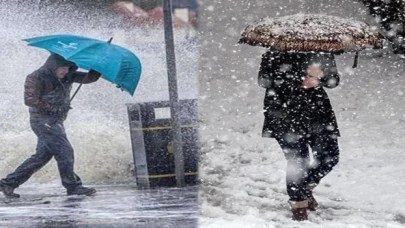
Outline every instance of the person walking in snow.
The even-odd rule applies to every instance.
[[[93,70],[86,73],[76,71],[78,68],[75,63],[66,60],[62,57],[56,54],[52,54],[42,67],[27,76],[25,83],[25,90],[24,95],[25,103],[29,108],[31,128],[38,138],[36,150],[36,153],[26,160],[12,173],[5,178],[0,180],[0,189],[6,197],[20,197],[13,191],[25,182],[37,171],[49,162],[53,157],[56,159],[62,184],[66,189],[68,195],[91,195],[97,191],[93,188],[89,188],[83,187],[80,177],[74,173],[74,151],[70,143],[67,138],[63,123],[67,116],[70,106],[70,93],[73,83],[82,83],[87,84],[97,81],[100,77],[100,73]]]
[[[275,138],[281,147],[287,161],[287,171],[286,178],[287,190],[294,220],[308,220],[307,210],[315,210],[318,204],[311,191],[318,185],[322,178],[326,176],[339,161],[338,137],[340,136],[335,115],[324,88],[335,88],[339,83],[339,76],[333,54],[280,52],[267,51],[263,56],[258,79],[259,86],[266,88],[264,103],[264,116],[263,137]],[[309,148],[311,148],[314,162],[310,165]]]

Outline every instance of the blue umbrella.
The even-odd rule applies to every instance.
[[[101,73],[103,78],[115,84],[120,88],[128,92],[133,95],[139,81],[141,72],[141,61],[130,51],[122,47],[111,43],[112,37],[108,42],[80,36],[70,35],[51,35],[25,39],[23,41],[27,41],[30,46],[38,47],[63,56],[64,58],[77,64],[80,68],[89,70],[93,69]]]

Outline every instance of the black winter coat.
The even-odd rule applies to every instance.
[[[280,53],[268,52],[263,55],[258,80],[260,86],[266,88],[266,92],[264,102],[264,113],[265,119],[263,129],[263,137],[273,137],[284,138],[289,137],[295,139],[308,136],[312,134],[325,134],[333,136],[340,136],[336,119],[329,99],[323,87],[330,88],[336,87],[339,83],[339,78],[333,54],[303,53]],[[319,64],[324,73],[324,77],[321,79],[318,87],[305,89],[301,85],[304,79],[307,75],[307,69],[310,64]]]

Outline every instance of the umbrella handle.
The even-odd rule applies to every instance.
[[[79,86],[76,90],[73,95],[70,99],[70,102],[72,102],[72,101],[80,89],[84,82],[87,78],[88,76],[88,72],[81,82]]]
[[[358,64],[358,62],[359,52],[357,51],[355,55],[354,63],[353,64],[352,68],[356,68]]]

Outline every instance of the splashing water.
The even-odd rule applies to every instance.
[[[168,87],[165,56],[164,35],[163,29],[157,28],[131,28],[120,26],[120,18],[107,10],[108,6],[98,9],[86,9],[67,2],[51,4],[42,4],[37,1],[0,1],[0,71],[2,75],[0,86],[0,143],[0,178],[11,172],[30,155],[35,153],[36,137],[29,127],[29,120],[28,109],[23,103],[24,82],[26,76],[41,66],[45,61],[49,53],[43,50],[27,46],[21,39],[37,36],[55,34],[73,34],[86,36],[104,40],[114,37],[113,42],[132,50],[140,59],[143,66],[143,72],[136,92],[133,97],[119,90],[112,84],[104,80],[84,86],[73,101],[72,109],[65,123],[68,136],[75,150],[76,160],[76,172],[86,181],[132,180],[131,170],[133,165],[132,152],[125,104],[139,102],[168,100]],[[193,38],[192,31],[176,30],[175,34],[178,82],[180,99],[193,99],[197,97],[197,50]],[[59,177],[55,161],[51,162],[32,177],[33,181],[41,181],[58,180]]]

